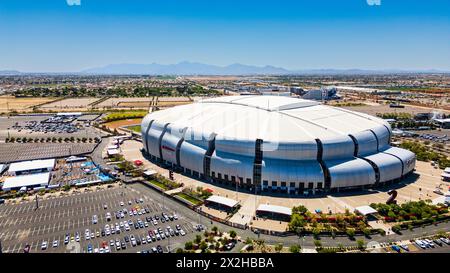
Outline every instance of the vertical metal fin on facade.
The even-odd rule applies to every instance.
[[[147,128],[144,136],[142,137],[145,142],[146,151],[149,155],[150,153],[149,154],[148,141],[148,133],[154,120],[151,120],[149,123],[149,124]]]
[[[163,162],[162,147],[162,141],[163,137],[167,130],[167,128],[170,123],[166,123],[164,126],[163,130],[158,140],[159,154],[159,161],[162,162]]]
[[[355,147],[354,157],[361,159],[367,162],[371,165],[374,170],[376,179],[375,184],[379,183],[380,179],[380,172],[379,168],[374,162],[363,157],[358,157],[358,150],[359,148],[357,139],[352,135],[349,135],[353,142]],[[377,151],[378,149],[378,137],[377,139]],[[375,134],[372,130],[371,132]],[[375,136],[376,138],[376,135]]]
[[[396,158],[401,162],[402,168],[402,177],[404,174],[404,164],[403,160],[399,157],[391,153],[387,153],[383,152],[383,153],[388,154]]]
[[[391,144],[391,136],[392,138],[391,132],[387,126],[383,124],[383,125],[386,129],[388,132],[389,137],[388,140],[388,144]]]
[[[256,190],[258,186],[260,187],[261,185],[262,169],[263,149],[262,151],[263,140],[261,139],[256,139],[255,146],[255,154],[253,170],[253,182]]]
[[[318,149],[317,156],[317,160],[321,167],[323,172],[324,178],[324,188],[327,190],[331,189],[331,177],[328,168],[323,160],[323,145],[320,139],[315,139]]]
[[[377,152],[379,152],[379,141],[378,137],[374,131],[372,130],[368,130],[374,135],[377,142]]]
[[[356,138],[352,135],[348,135],[352,140],[354,144],[355,149],[354,150],[354,157],[357,157],[358,156],[359,148],[358,142]]]
[[[186,127],[183,129],[182,136],[178,142],[176,146],[176,161],[177,167],[181,168],[180,157],[180,152],[181,146],[184,140],[186,131],[187,131],[187,127]]]
[[[210,176],[211,157],[215,150],[215,139],[217,134],[216,133],[212,133],[209,138],[208,143],[208,148],[205,154],[203,162],[203,175],[207,178],[211,177]]]

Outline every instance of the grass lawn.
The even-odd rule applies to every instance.
[[[135,132],[140,133],[141,131],[141,125],[133,125],[135,126],[130,126],[126,128],[128,129]]]
[[[152,180],[148,181],[148,182],[161,188],[165,190],[166,191],[170,189],[164,184],[154,180]]]
[[[190,202],[195,205],[199,205],[203,202],[199,200],[183,193],[179,193],[176,195]]]
[[[127,111],[125,112],[116,112],[110,113],[103,119],[107,122],[119,120],[130,119],[143,118],[147,113],[148,115],[148,111]]]

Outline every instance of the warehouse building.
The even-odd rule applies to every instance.
[[[11,175],[15,176],[25,174],[44,172],[48,172],[52,171],[55,166],[56,161],[54,160],[56,159],[48,159],[44,160],[37,160],[25,161],[13,163],[10,164],[8,172]]]
[[[23,188],[29,189],[39,187],[47,187],[50,181],[50,173],[48,172],[45,172],[41,173],[37,173],[33,174],[16,176],[5,178],[5,180],[2,186],[2,190],[5,191],[15,190],[19,190]]]
[[[281,96],[229,96],[204,100],[193,104],[178,106],[148,114],[142,121],[142,132],[144,150],[149,159],[168,167],[180,170],[188,175],[214,183],[224,183],[256,190],[285,192],[293,194],[315,193],[319,191],[336,191],[347,189],[378,186],[400,180],[415,169],[415,155],[409,151],[389,146],[392,133],[389,124],[381,119],[365,114],[320,104],[320,102]]]

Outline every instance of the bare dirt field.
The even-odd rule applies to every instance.
[[[134,125],[140,125],[142,121],[141,117],[137,119],[131,119],[114,121],[106,123],[104,125],[113,130],[118,128],[120,127]]]
[[[98,108],[109,107],[113,108],[114,107],[147,107],[148,109],[150,102],[155,98],[153,97],[135,97],[131,98],[110,98],[95,105]]]
[[[32,110],[33,106],[36,106],[44,103],[51,102],[55,100],[55,98],[18,98],[11,96],[0,96],[0,113],[4,113],[13,111],[21,111]]]
[[[85,109],[89,107],[89,105],[99,100],[101,98],[95,98],[90,97],[86,98],[70,98],[61,100],[46,104],[41,106],[40,109],[45,110],[74,109]]]
[[[365,113],[371,115],[376,116],[377,113],[409,113],[413,115],[420,113],[433,112],[433,111],[440,112],[445,112],[450,113],[449,111],[441,110],[443,109],[435,109],[423,107],[415,106],[405,105],[405,108],[392,108],[388,105],[372,103],[370,105],[362,106],[341,107],[353,111]]]

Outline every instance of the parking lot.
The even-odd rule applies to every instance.
[[[36,202],[32,201],[15,205],[0,205],[0,238],[4,252],[11,253],[23,252],[25,246],[30,245],[30,252],[112,252],[146,252],[159,245],[164,253],[184,246],[185,242],[193,239],[197,223],[166,206],[159,200],[154,200],[146,194],[139,187],[128,186],[124,187],[108,188],[86,193],[79,193],[69,196],[56,198],[39,202],[39,208],[36,210]],[[163,223],[163,217],[162,212],[172,219]],[[117,212],[124,209],[128,212],[116,217]],[[111,213],[111,220],[107,221],[107,213]],[[93,220],[93,215],[97,215],[97,224]],[[136,215],[128,213],[136,209]],[[44,241],[47,245],[46,249],[42,249]],[[147,221],[147,217],[152,217],[152,221]],[[105,227],[105,225],[109,225],[109,233]],[[185,235],[179,234],[184,230]],[[177,219],[172,218],[175,213]],[[68,234],[68,241],[64,242]],[[117,241],[120,247],[115,246]],[[162,236],[166,239],[156,238]],[[157,232],[161,236],[156,236]]]

